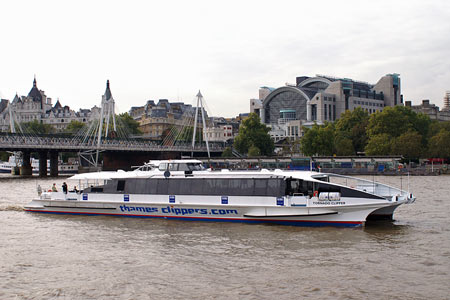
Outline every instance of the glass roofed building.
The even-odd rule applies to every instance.
[[[322,124],[326,121],[336,121],[345,110],[353,110],[357,107],[361,107],[370,114],[382,110],[387,106],[403,105],[399,74],[386,74],[375,84],[371,84],[346,78],[338,78],[330,76],[318,75],[314,77],[302,76],[296,78],[296,84],[283,86],[275,89],[264,87],[260,88],[260,99],[250,99],[250,111],[259,114],[262,122],[272,127],[272,136],[277,140],[289,136],[288,132],[297,132],[301,136],[301,129],[289,128],[291,123],[295,121],[296,126],[307,126],[315,123]],[[284,132],[286,135],[279,134]]]

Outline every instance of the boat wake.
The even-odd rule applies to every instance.
[[[23,211],[24,209],[24,207],[20,205],[3,205],[1,206],[0,207],[0,211]]]

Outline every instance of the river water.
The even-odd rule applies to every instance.
[[[22,208],[36,193],[37,184],[49,189],[54,181],[59,188],[65,179],[19,179],[4,175],[0,179],[0,299],[299,299],[303,298],[318,299],[450,299],[450,176],[410,177],[410,189],[418,198],[414,204],[400,206],[395,215],[396,221],[371,224],[359,229],[339,228],[317,228],[229,223],[219,223],[96,216],[51,215],[23,212]],[[375,180],[397,186],[406,185],[406,177],[379,177]]]

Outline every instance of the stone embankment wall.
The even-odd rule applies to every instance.
[[[450,174],[450,170],[448,165],[444,164],[445,165],[433,165],[435,166],[428,165],[420,166],[413,168],[409,167],[405,167],[400,169],[394,170],[384,170],[382,171],[374,169],[362,168],[322,168],[321,172],[338,174],[345,175],[390,175],[394,176],[399,175],[408,175],[425,176],[429,176],[445,174]]]

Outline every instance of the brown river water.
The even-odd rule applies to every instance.
[[[424,177],[410,177],[410,189],[418,198],[414,204],[401,206],[396,212],[394,222],[369,223],[363,228],[317,228],[269,225],[183,221],[97,216],[54,215],[23,212],[22,207],[36,196],[36,185],[49,189],[54,181],[59,188],[65,179],[13,178],[9,175],[2,175],[0,181],[0,299],[303,299],[450,299],[450,176]],[[374,180],[406,188],[407,178],[378,176]]]

